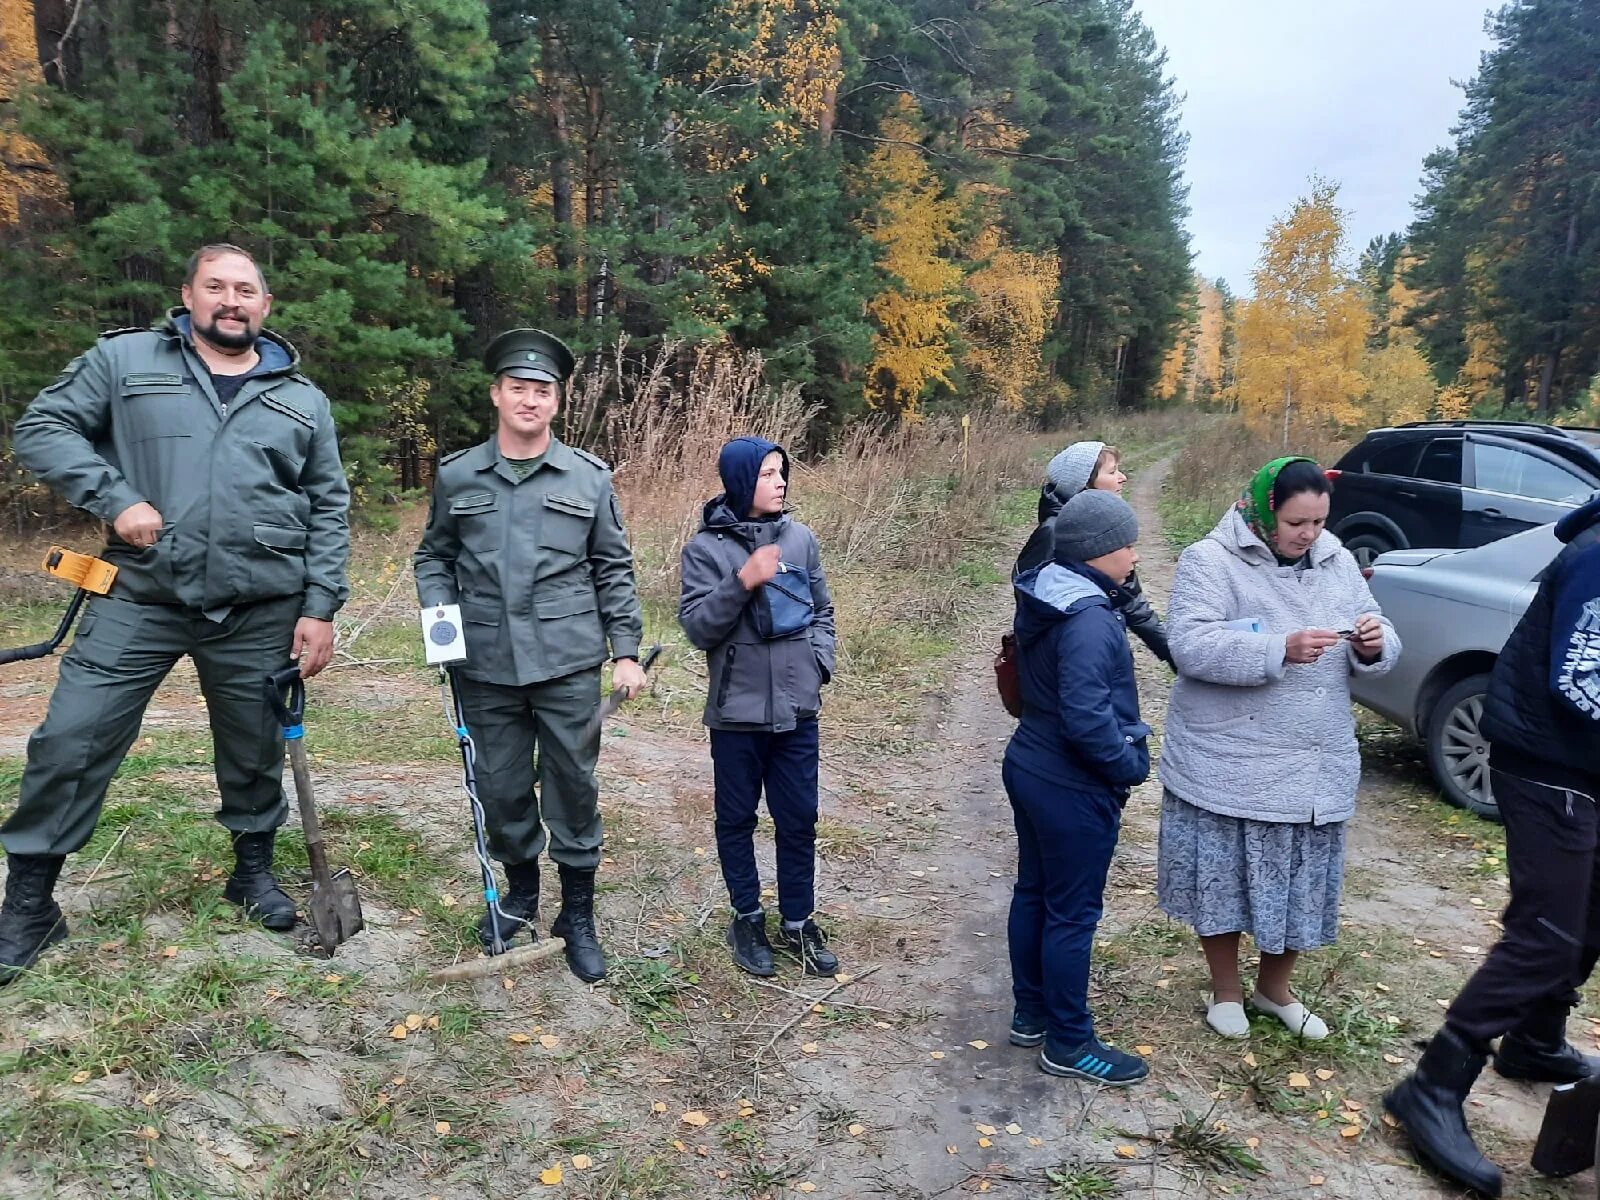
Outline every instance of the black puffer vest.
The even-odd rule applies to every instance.
[[[1600,783],[1593,725],[1568,712],[1551,693],[1549,685],[1555,582],[1572,559],[1600,543],[1600,501],[1598,497],[1560,521],[1555,532],[1567,545],[1541,575],[1539,589],[1498,657],[1486,696],[1481,727],[1491,743],[1493,766],[1519,776],[1594,794]]]

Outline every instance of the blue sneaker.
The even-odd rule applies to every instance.
[[[1028,1048],[1040,1045],[1045,1039],[1046,1031],[1043,1021],[1023,1015],[1019,1012],[1014,1014],[1009,1035],[1011,1045]]]
[[[1139,1056],[1127,1054],[1092,1037],[1087,1042],[1064,1054],[1058,1053],[1048,1045],[1040,1052],[1039,1065],[1044,1072],[1061,1077],[1076,1078],[1106,1086],[1127,1086],[1144,1079],[1148,1074],[1148,1064]]]

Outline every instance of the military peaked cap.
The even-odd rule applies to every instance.
[[[563,342],[542,330],[524,328],[503,332],[492,341],[485,352],[484,363],[486,369],[492,376],[509,375],[515,378],[553,382],[565,382],[571,375],[575,366],[574,356]]]

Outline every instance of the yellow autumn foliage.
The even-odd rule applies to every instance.
[[[882,248],[880,263],[889,283],[867,306],[877,327],[866,392],[869,404],[911,415],[929,384],[947,381],[953,362],[951,340],[957,326],[953,310],[960,297],[962,268],[947,256],[957,237],[961,208],[956,200],[942,196],[940,182],[917,149],[920,136],[917,105],[909,96],[902,96],[880,128],[884,142],[870,157],[864,169],[865,182],[877,199],[873,209],[864,219],[865,232]]]
[[[789,110],[804,128],[817,129],[833,101],[844,70],[839,40],[841,27],[834,0],[726,0],[720,19],[731,29],[751,31],[750,41],[726,61],[713,53],[709,66],[710,72],[776,83],[779,98],[773,106]],[[784,127],[779,132],[798,137],[799,128]]]
[[[1239,305],[1237,366],[1233,395],[1247,421],[1256,429],[1280,435],[1287,446],[1297,431],[1317,427],[1352,427],[1360,423],[1367,382],[1361,371],[1369,314],[1361,289],[1346,266],[1344,216],[1335,203],[1337,187],[1314,180],[1311,195],[1298,201],[1288,215],[1272,224],[1253,277],[1254,297]]]
[[[1223,376],[1223,345],[1226,321],[1223,295],[1211,281],[1199,275],[1194,277],[1195,309],[1190,321],[1183,328],[1176,343],[1165,358],[1157,388],[1157,396],[1163,400],[1178,399],[1189,404],[1213,397],[1221,387]]]
[[[36,145],[17,131],[14,122],[14,107],[8,103],[20,87],[39,78],[39,67],[35,56],[34,11],[32,0],[0,0],[0,225],[12,224],[19,220],[21,202],[29,197],[48,195],[58,190],[56,178],[47,170],[43,154]]]
[[[1390,330],[1387,344],[1379,349],[1369,351],[1362,361],[1362,373],[1367,382],[1367,392],[1362,410],[1362,421],[1369,426],[1380,426],[1427,419],[1433,410],[1438,391],[1431,369],[1419,346],[1416,333],[1403,327]]]
[[[1043,377],[1042,345],[1056,317],[1061,264],[1055,254],[1034,254],[1010,246],[998,225],[986,225],[969,246],[969,258],[979,263],[965,281],[972,296],[961,325],[968,347],[963,361],[983,397],[1012,412],[1025,409],[1030,391]]]

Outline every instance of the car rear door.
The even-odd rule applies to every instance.
[[[1589,498],[1597,485],[1558,456],[1532,444],[1486,434],[1468,434],[1467,484],[1462,493],[1462,546],[1479,546],[1530,528],[1556,521]]]
[[[1451,433],[1428,439],[1411,478],[1396,480],[1397,511],[1394,516],[1412,548],[1462,548],[1461,535],[1464,440],[1461,435]]]

